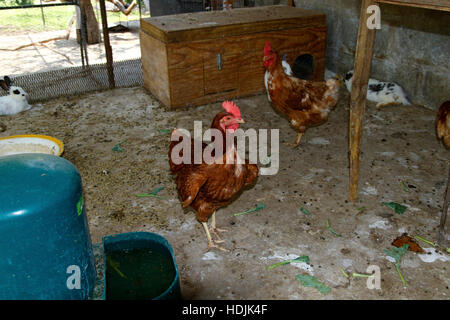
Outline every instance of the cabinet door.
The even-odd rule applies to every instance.
[[[253,52],[249,51],[242,55],[242,66],[239,70],[239,95],[246,95],[260,93],[265,91],[264,79],[264,75],[266,70],[263,64],[263,54],[261,50],[253,50]]]
[[[222,92],[230,92],[238,89],[239,83],[239,76],[238,72],[240,63],[240,59],[239,55],[219,51],[208,54],[204,59],[204,91],[205,95],[215,94]]]
[[[189,105],[194,101],[204,95],[203,78],[203,68],[201,51],[196,46],[183,43],[175,43],[168,45],[167,53],[168,57],[169,82],[171,95],[171,107],[183,107]]]

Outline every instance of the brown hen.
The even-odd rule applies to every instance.
[[[325,82],[319,82],[300,79],[286,74],[283,68],[281,60],[275,51],[273,51],[270,43],[267,41],[264,49],[264,64],[266,68],[265,81],[267,91],[269,99],[277,110],[288,117],[292,126],[298,133],[294,148],[298,146],[302,136],[308,127],[320,125],[327,120],[329,112],[336,105],[338,97],[338,92],[341,82],[335,79],[330,79]]]
[[[190,206],[195,210],[197,220],[202,223],[208,239],[208,249],[215,248],[226,251],[216,243],[223,242],[216,232],[225,231],[216,227],[215,214],[216,210],[227,205],[238,195],[243,188],[251,186],[256,181],[258,174],[258,167],[254,164],[249,164],[248,159],[239,164],[235,141],[233,135],[243,121],[236,105],[226,101],[223,105],[227,111],[218,113],[213,120],[211,127],[220,131],[223,141],[213,141],[212,144],[221,145],[224,151],[220,152],[221,148],[214,148],[213,156],[215,161],[207,163],[203,157],[200,164],[194,164],[194,141],[176,130],[171,132],[171,142],[169,150],[169,162],[172,173],[176,175],[177,189],[184,208]],[[190,163],[175,164],[173,160],[173,152],[174,148],[179,142],[173,137],[175,133],[185,139],[189,139],[191,150]],[[208,227],[207,222],[212,215],[211,227]],[[202,142],[202,153],[208,145]],[[213,241],[210,231],[219,239]],[[227,155],[231,159],[233,163],[227,163]]]
[[[436,121],[436,129],[438,138],[443,140],[444,144],[446,148],[450,148],[450,101],[445,101],[440,107],[437,114]]]

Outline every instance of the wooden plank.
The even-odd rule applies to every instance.
[[[218,11],[200,12],[141,19],[141,29],[145,32],[166,43],[216,39],[231,36],[239,36],[275,30],[281,30],[297,28],[314,27],[322,26],[326,24],[326,18],[324,14],[318,13],[312,11],[299,8],[294,8],[283,5],[271,6],[235,9],[228,11]]]
[[[143,72],[144,87],[150,91],[164,104],[170,106],[170,84],[169,80],[167,48],[165,44],[158,40],[140,31],[140,36],[141,56]]]
[[[196,105],[195,102],[205,96],[204,91],[204,83],[203,68],[202,63],[198,65],[193,65],[189,67],[181,68],[173,68],[169,70],[170,86],[170,104],[164,104],[171,108],[175,108]]]
[[[369,29],[367,26],[367,20],[370,15],[366,12],[367,7],[374,4],[376,0],[363,0],[362,2],[356,49],[350,106],[349,147],[350,145],[350,188],[349,197],[352,202],[356,202],[357,198],[357,194],[360,165],[360,155],[366,99],[367,90],[370,73],[373,50],[373,45],[375,34],[375,29]]]
[[[423,8],[428,9],[438,10],[445,11],[450,11],[450,0],[377,0],[377,2],[390,4],[407,6]]]

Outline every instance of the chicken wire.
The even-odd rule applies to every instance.
[[[39,72],[28,74],[15,76],[11,76],[12,85],[22,87],[28,94],[28,101],[31,103],[38,101],[59,97],[85,93],[100,90],[110,89],[107,66],[105,63],[84,66],[73,67],[43,72]],[[130,87],[143,85],[142,68],[141,58],[131,60],[119,61],[114,63],[114,71],[115,87]],[[1,95],[7,94],[2,90]]]
[[[13,85],[21,87],[28,93],[28,101],[31,103],[38,101],[46,100],[63,96],[67,96],[108,89],[110,88],[107,66],[106,62],[96,64],[86,65],[20,75],[10,75]],[[114,62],[114,71],[115,87],[124,87],[143,86],[142,67],[142,63],[140,58],[136,59],[120,61]],[[185,12],[201,11],[204,10],[203,5],[210,5],[212,1],[194,0],[171,0],[178,5],[178,11]],[[234,7],[254,6],[254,1],[250,0],[234,0]],[[218,0],[218,9],[222,8],[222,1]],[[167,8],[167,2],[162,0],[161,4]],[[0,90],[0,96],[8,94],[4,91]],[[153,0],[155,5],[160,0]],[[87,61],[87,52],[85,52],[85,57]]]

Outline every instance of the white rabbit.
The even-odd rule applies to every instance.
[[[9,77],[5,75],[4,80],[0,78],[0,85],[3,89],[7,91],[9,95],[0,97],[0,115],[11,115],[19,113],[26,110],[28,110],[32,107],[28,103],[27,98],[27,94],[23,88],[15,86],[11,86],[11,81]]]
[[[367,100],[377,102],[377,108],[391,104],[397,103],[407,105],[412,105],[407,96],[405,92],[401,86],[395,83],[391,82],[384,82],[377,80],[373,79],[369,79],[368,85],[367,96]],[[352,84],[353,70],[346,73],[344,81],[348,91],[351,92]]]

